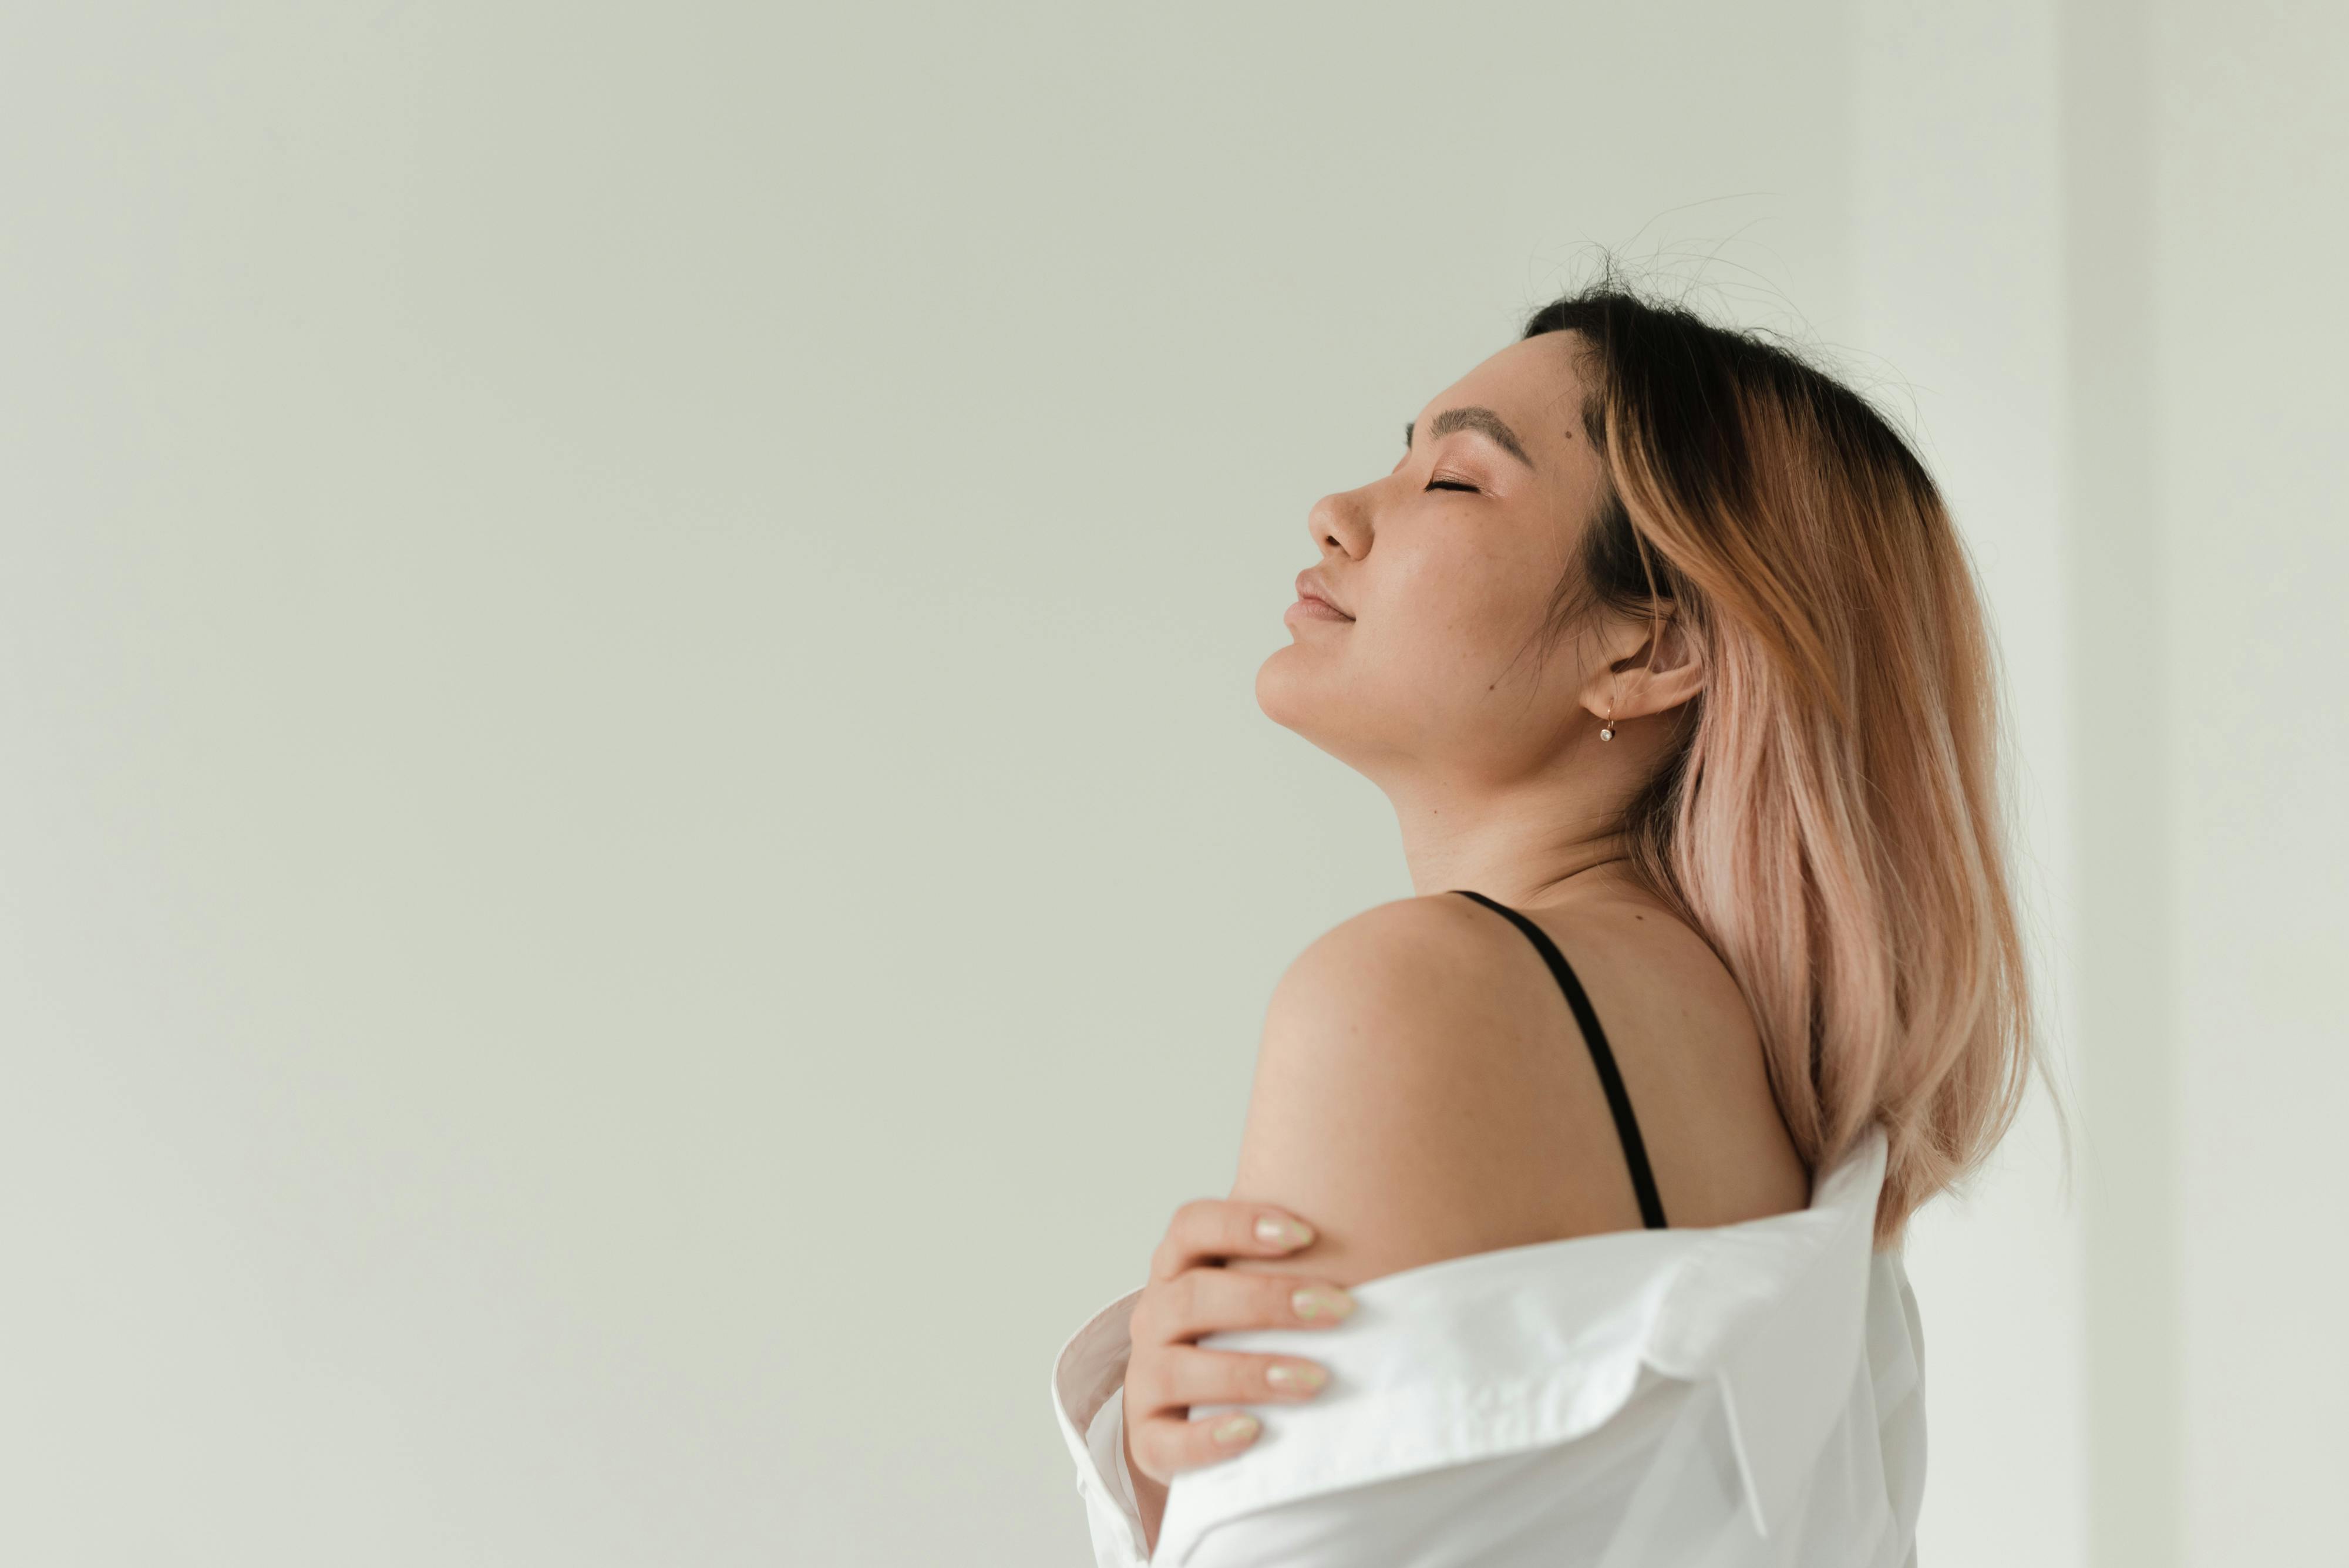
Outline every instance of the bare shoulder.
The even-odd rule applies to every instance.
[[[1621,1144],[1578,1023],[1537,950],[1504,918],[1463,897],[1441,895],[1391,901],[1350,919],[1314,941],[1283,976],[1268,1006],[1233,1197],[1276,1202],[1316,1223],[1320,1239],[1290,1259],[1230,1265],[1313,1272],[1348,1283],[1475,1251],[1639,1225]],[[1668,918],[1619,899],[1588,898],[1527,914],[1568,958],[1591,1001],[1626,1082],[1673,1224],[1716,1224],[1801,1205],[1808,1182],[1776,1116],[1751,1022],[1734,985],[1701,938]]]
[[[1352,917],[1322,935],[1293,961],[1276,988],[1268,1010],[1266,1039],[1276,1067],[1306,1067],[1316,1050],[1382,1053],[1384,1065],[1400,1066],[1431,1031],[1473,1023],[1495,1004],[1495,983],[1502,975],[1504,949],[1491,940],[1475,906],[1457,897],[1419,897],[1391,901]]]

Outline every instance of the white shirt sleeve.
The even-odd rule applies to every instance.
[[[1102,1307],[1069,1338],[1056,1358],[1052,1381],[1056,1419],[1077,1471],[1076,1485],[1085,1505],[1097,1568],[1147,1568],[1149,1554],[1131,1476],[1125,1465],[1122,1397],[1124,1370],[1131,1349],[1126,1323],[1143,1290],[1136,1288]]]
[[[1920,1514],[1926,1472],[1927,1449],[1924,1413],[1924,1350],[1920,1310],[1899,1250],[1873,1255],[1868,1346],[1888,1499],[1899,1529],[1910,1542],[1905,1568],[1916,1568],[1914,1532]]]
[[[1344,1324],[1222,1329],[1199,1337],[1201,1348],[1305,1355],[1329,1369],[1330,1386],[1313,1399],[1268,1405],[1266,1432],[1241,1453],[1173,1479],[1154,1553],[1146,1548],[1121,1426],[1135,1290],[1099,1309],[1063,1345],[1054,1366],[1054,1406],[1085,1505],[1097,1568],[1544,1568],[1561,1563],[1771,1568],[1834,1563],[1851,1568],[1915,1568],[1914,1530],[1925,1473],[1921,1324],[1898,1252],[1875,1253],[1871,1240],[1889,1146],[1877,1128],[1849,1158],[1816,1181],[1809,1208],[1726,1226],[1599,1233],[1488,1250],[1398,1271],[1353,1286],[1357,1310]],[[1193,1418],[1236,1407],[1194,1403]]]

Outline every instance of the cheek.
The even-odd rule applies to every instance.
[[[1393,573],[1379,585],[1377,633],[1382,663],[1392,660],[1447,684],[1462,680],[1495,681],[1539,622],[1553,585],[1528,564],[1476,547],[1464,538],[1451,548],[1424,550],[1392,560]]]

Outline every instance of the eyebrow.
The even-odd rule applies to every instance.
[[[1535,466],[1513,431],[1494,410],[1483,407],[1470,406],[1446,410],[1435,416],[1431,425],[1431,438],[1439,438],[1461,430],[1472,430],[1484,434],[1528,468]],[[1410,421],[1405,426],[1406,452],[1412,447],[1416,421]]]

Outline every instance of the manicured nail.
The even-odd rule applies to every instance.
[[[1211,1431],[1212,1439],[1221,1446],[1231,1446],[1246,1440],[1256,1433],[1259,1424],[1257,1417],[1245,1412],[1226,1417],[1215,1425]]]
[[[1298,1317],[1309,1319],[1320,1317],[1341,1318],[1351,1313],[1354,1304],[1350,1295],[1340,1289],[1313,1285],[1298,1288],[1292,1294],[1292,1306]]]
[[[1278,1363],[1268,1367],[1266,1374],[1268,1382],[1274,1387],[1302,1392],[1316,1392],[1327,1383],[1327,1372],[1318,1365],[1308,1363]]]
[[[1256,1221],[1255,1233],[1259,1242],[1292,1249],[1305,1245],[1314,1238],[1309,1227],[1298,1220],[1286,1217],[1267,1215],[1261,1217]]]

